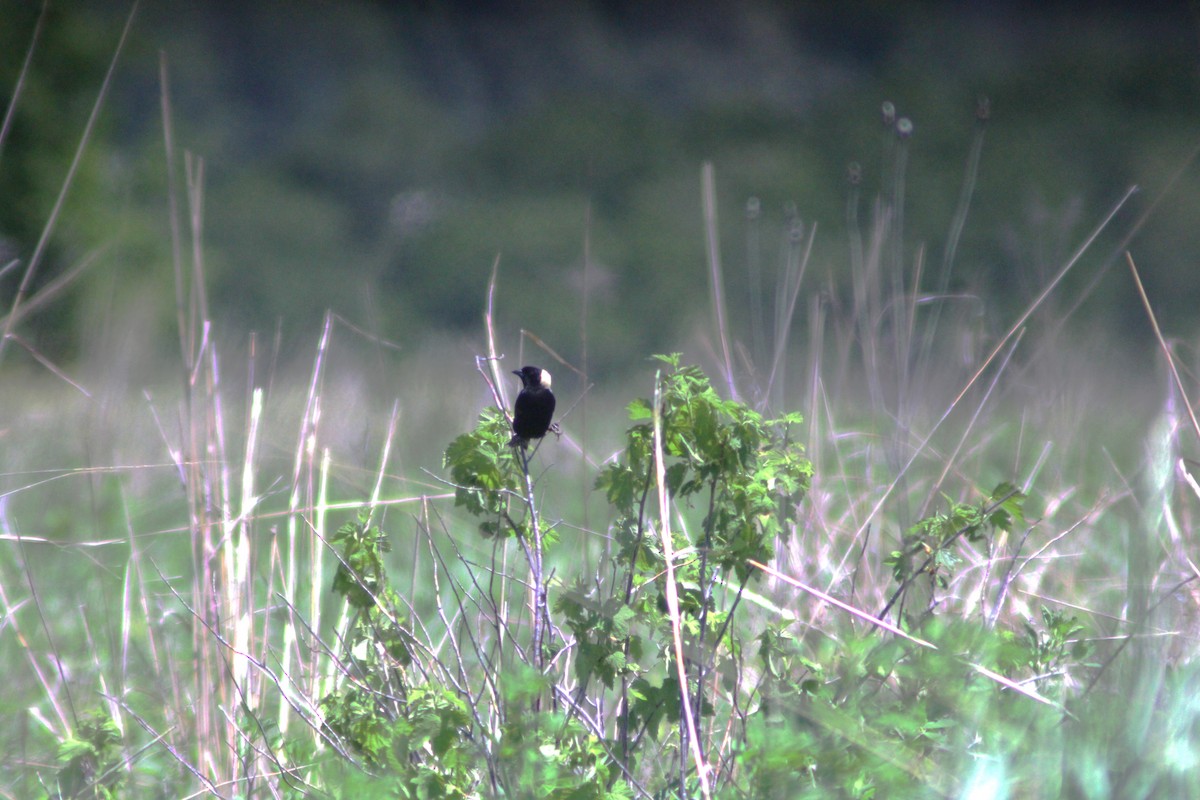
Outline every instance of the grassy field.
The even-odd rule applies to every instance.
[[[339,794],[344,764],[385,797],[405,785],[418,795],[627,796],[665,791],[728,796],[1171,796],[1194,789],[1194,566],[1187,553],[1195,498],[1178,455],[1194,433],[1161,358],[1061,326],[1052,299],[998,329],[889,275],[884,247],[876,247],[862,261],[858,297],[834,298],[799,284],[804,262],[793,265],[797,301],[762,322],[776,332],[768,363],[754,362],[740,336],[717,325],[690,345],[721,393],[771,414],[804,413],[796,434],[814,468],[796,515],[777,531],[772,571],[745,584],[715,582],[714,615],[741,597],[736,638],[710,652],[710,668],[734,670],[713,687],[713,708],[693,721],[713,770],[704,781],[681,749],[678,709],[639,743],[655,754],[615,771],[620,715],[612,688],[580,681],[577,646],[556,603],[580,580],[598,590],[620,577],[613,556],[619,515],[592,486],[598,473],[621,458],[624,405],[654,392],[653,364],[634,365],[623,385],[594,386],[544,350],[509,337],[498,370],[538,361],[557,372],[564,436],[544,442],[530,464],[530,502],[546,529],[542,578],[559,644],[545,659],[531,650],[524,537],[485,538],[461,508],[439,453],[492,399],[488,331],[476,341],[406,343],[401,353],[335,317],[311,337],[309,364],[278,366],[262,344],[219,351],[200,302],[188,304],[179,374],[155,387],[127,383],[118,364],[88,363],[73,383],[11,352],[6,367],[2,524],[4,730],[3,796],[259,797]],[[456,712],[434,717],[454,732],[450,744],[428,736],[393,764],[354,739],[354,727],[322,727],[322,700],[383,671],[404,688],[409,710],[419,689],[446,691]],[[365,510],[391,547],[369,595],[405,639],[404,658],[379,665],[380,619],[354,635],[366,612],[331,592],[338,565],[356,564],[333,533]],[[907,613],[883,615],[937,648],[933,651],[870,623],[907,577],[892,556],[912,543],[938,560],[903,588]],[[495,776],[517,708],[539,710],[522,735],[542,737],[545,762]],[[1025,497],[1022,519],[971,528],[964,508],[992,509],[992,487],[1007,481]],[[625,677],[670,686],[672,647],[647,633],[655,645]],[[520,665],[539,667],[542,682],[484,693],[484,670],[521,676]],[[672,519],[695,537],[704,509],[681,499]],[[577,730],[561,718],[573,698],[590,727]],[[381,704],[370,718],[389,726],[405,718]],[[647,629],[688,619],[669,607]],[[390,397],[379,389],[379,374],[405,388]],[[879,244],[892,235],[881,222],[871,236]],[[857,617],[813,589],[860,610]]]
[[[902,230],[903,181],[877,199],[852,232],[849,292],[822,283],[808,263],[815,228],[785,231],[778,264],[762,276],[734,274],[722,268],[713,170],[700,169],[706,236],[711,319],[669,357],[632,353],[620,379],[587,374],[586,341],[550,342],[493,328],[495,283],[479,282],[476,336],[392,343],[334,314],[298,341],[227,341],[206,298],[201,226],[177,234],[174,295],[151,299],[177,315],[178,364],[147,370],[134,336],[117,325],[101,332],[80,364],[57,365],[21,336],[23,308],[57,302],[55,285],[16,298],[5,320],[0,467],[0,668],[4,677],[0,797],[985,797],[1181,797],[1197,795],[1196,565],[1189,551],[1198,491],[1192,476],[1196,429],[1182,392],[1196,392],[1194,353],[1165,331],[1161,349],[1126,343],[1078,318],[1059,281],[1085,282],[1107,263],[1127,272],[1130,314],[1150,316],[1137,290],[1133,258],[1094,247],[1109,218],[1096,219],[1021,312],[1002,318],[988,298],[949,292]],[[538,363],[554,372],[562,434],[546,438],[527,463],[505,445],[517,366]],[[763,279],[762,300],[748,315],[729,314],[726,288]],[[201,188],[192,184],[168,197],[182,225]],[[903,126],[890,156],[903,165]]]

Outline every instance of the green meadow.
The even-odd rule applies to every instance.
[[[302,4],[283,47],[263,33],[274,9],[206,16],[173,6],[44,11],[2,1],[6,114],[0,137],[0,482],[0,797],[13,798],[905,798],[1148,798],[1200,796],[1200,674],[1194,654],[1200,593],[1192,536],[1198,503],[1194,285],[1190,260],[1194,135],[1178,104],[1196,89],[1167,79],[1176,49],[1149,54],[1139,35],[1098,14],[1047,59],[1025,52],[1057,94],[1020,71],[988,71],[982,49],[955,75],[936,70],[936,43],[952,23],[857,9],[904,41],[851,81],[830,62],[803,112],[742,95],[689,105],[689,90],[726,86],[720,68],[755,51],[686,37],[643,43],[604,3],[557,19],[553,41],[585,55],[612,49],[611,77],[628,91],[595,97],[573,67],[502,106],[476,132],[466,62],[430,55],[477,47],[510,79],[551,54],[509,16],[450,17],[353,5],[328,20]],[[524,455],[508,445],[517,369],[528,363],[553,372],[559,428]],[[223,26],[280,49],[259,83],[233,90],[213,42]],[[728,35],[761,37],[761,74],[793,72],[792,54],[760,26],[802,19],[765,3]],[[313,116],[243,117],[244,94],[287,81],[276,102],[307,96]],[[633,56],[674,90],[667,101],[638,89]],[[384,53],[409,48],[346,81],[348,52]],[[981,20],[957,18],[956,52],[988,40]],[[436,103],[426,75],[452,83],[453,111]],[[314,76],[294,53],[307,46],[324,61]]]

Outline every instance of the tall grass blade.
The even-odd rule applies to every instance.
[[[26,54],[11,93],[4,117],[0,124],[0,157],[2,155],[24,87],[26,79],[29,73],[34,53],[43,31],[50,4],[48,0],[43,0],[41,10],[32,32]]]
[[[724,375],[729,395],[732,399],[739,399],[733,372],[729,330],[726,315],[726,305],[720,255],[719,240],[717,225],[717,206],[713,162],[705,162],[702,167],[702,189],[706,251],[709,269],[710,290],[714,313],[719,336]]]

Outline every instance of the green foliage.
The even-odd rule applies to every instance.
[[[474,431],[460,435],[446,448],[443,464],[450,470],[451,478],[455,485],[455,505],[463,508],[473,515],[484,518],[479,528],[486,536],[496,535],[501,530],[496,520],[507,513],[509,499],[514,493],[521,494],[520,474],[515,468],[513,450],[507,443],[511,437],[511,430],[505,416],[496,407],[488,407],[481,413],[479,422]]]
[[[594,677],[611,690],[617,677],[635,675],[641,670],[639,663],[645,651],[642,637],[633,633],[632,626],[638,619],[637,610],[617,597],[609,597],[599,601],[594,593],[589,593],[586,580],[581,575],[569,589],[561,593],[555,601],[555,609],[563,618],[567,626],[574,632],[588,631],[589,635],[578,642],[579,650],[574,663],[577,678],[582,682]]]
[[[768,419],[742,403],[721,398],[701,371],[666,355],[654,398],[633,401],[622,457],[604,466],[594,484],[612,506],[611,546],[593,575],[562,575],[551,602],[553,630],[563,631],[550,668],[535,667],[529,649],[508,650],[502,661],[481,663],[498,704],[485,713],[466,695],[435,679],[413,683],[388,646],[387,631],[404,629],[382,610],[393,607],[382,568],[380,535],[362,520],[338,533],[344,561],[334,585],[348,597],[376,599],[356,606],[370,624],[355,625],[347,643],[361,677],[324,700],[328,728],[350,743],[368,768],[446,790],[554,798],[627,797],[636,783],[654,793],[674,794],[682,788],[677,764],[685,750],[683,703],[690,705],[707,748],[713,731],[735,731],[718,797],[911,797],[952,790],[958,784],[938,766],[975,752],[1038,760],[1027,732],[1053,730],[1061,715],[987,677],[988,670],[1045,683],[1073,668],[1086,651],[1074,643],[1082,628],[1074,618],[1046,611],[1041,631],[1029,626],[1022,637],[965,620],[924,618],[915,631],[934,648],[869,633],[814,644],[795,638],[786,619],[757,619],[737,611],[756,573],[748,562],[770,560],[776,542],[794,534],[813,468],[793,434],[799,415]],[[459,506],[481,520],[485,536],[507,529],[519,537],[536,530],[536,522],[514,522],[508,508],[513,497],[533,507],[510,447],[503,415],[488,408],[474,431],[457,437],[445,451]],[[973,543],[1024,525],[1024,494],[1002,483],[980,504],[959,503],[914,525],[888,563],[902,588],[914,575],[932,574],[944,584],[958,562],[954,546],[960,539]],[[656,493],[655,424],[660,426],[666,490],[681,522],[671,525],[686,671],[682,684],[676,667],[671,618],[664,601],[667,580]],[[583,724],[591,709],[614,709],[606,731]],[[482,717],[500,720],[497,726],[481,727]],[[570,672],[555,666],[564,655]]]
[[[1038,630],[1030,620],[1023,623],[1024,639],[1023,643],[1024,662],[1021,666],[1027,666],[1035,675],[1044,675],[1053,678],[1056,685],[1061,684],[1060,676],[1070,665],[1084,662],[1091,655],[1091,645],[1080,636],[1087,630],[1077,617],[1062,610],[1043,607],[1041,612],[1043,629]]]
[[[553,701],[554,674],[535,668],[529,650],[514,651],[494,673],[499,706],[484,715],[502,720],[498,728],[481,728],[481,713],[467,695],[438,680],[413,680],[411,640],[384,571],[385,537],[362,516],[332,537],[341,554],[333,588],[357,611],[344,642],[355,679],[328,695],[321,703],[327,729],[348,744],[367,769],[396,776],[397,784],[432,786],[466,792],[486,775],[494,788],[522,797],[537,786],[537,796],[552,798],[630,797],[629,775],[660,772],[639,754],[673,747],[686,694],[704,726],[729,717],[731,709],[706,689],[706,675],[716,678],[722,692],[742,693],[748,638],[733,618],[740,592],[756,574],[747,560],[770,560],[776,539],[790,536],[813,469],[790,432],[800,416],[767,419],[744,404],[721,398],[701,371],[670,355],[654,402],[633,402],[625,457],[603,469],[596,483],[614,507],[612,528],[617,547],[600,571],[618,578],[601,584],[577,574],[564,582],[551,603],[557,624],[565,628],[579,710]],[[506,529],[518,537],[540,532],[530,514],[517,523],[508,512],[512,498],[527,498],[524,473],[507,442],[510,434],[502,413],[485,409],[475,430],[457,437],[446,449],[445,464],[456,487],[456,505],[481,520],[482,533],[491,537]],[[646,533],[657,525],[647,500],[654,483],[653,422],[656,413],[662,421],[667,490],[682,512],[697,517],[694,531],[677,530],[675,547],[694,551],[676,565],[686,648],[707,654],[690,666],[685,687],[672,667],[671,622],[662,601],[664,559],[659,539]],[[616,729],[607,737],[583,724],[580,708],[617,701],[621,710]],[[792,654],[764,646],[765,657],[777,664],[776,683],[785,684]],[[522,548],[556,546],[552,536],[523,540]],[[785,640],[781,628],[764,635],[771,641]]]
[[[452,684],[427,679],[415,680],[409,675],[411,633],[402,626],[381,559],[383,535],[364,516],[342,528],[334,538],[342,559],[334,586],[359,612],[345,640],[345,651],[355,678],[324,697],[320,705],[327,732],[346,744],[372,778],[368,784],[406,798],[477,798],[483,775],[489,772],[500,786],[510,787],[514,796],[524,796],[535,786],[539,797],[567,800],[601,800],[631,797],[603,743],[575,718],[554,712],[528,716],[517,711],[547,691],[547,680],[532,669],[516,663],[497,677],[503,701],[500,712],[507,720],[497,729],[482,729],[469,704],[473,699]],[[332,786],[342,767],[336,761],[319,769],[317,777]],[[479,747],[494,753],[489,759]]]
[[[685,646],[707,654],[688,679],[701,682],[705,673],[722,675],[725,691],[741,692],[737,677],[744,661],[743,633],[732,617],[735,605],[723,606],[716,587],[744,587],[754,574],[750,559],[765,562],[773,556],[775,539],[792,535],[799,503],[809,485],[813,469],[789,430],[802,420],[797,414],[768,420],[744,404],[721,398],[699,368],[681,365],[678,355],[658,357],[667,367],[658,384],[657,401],[641,399],[629,404],[630,425],[622,458],[605,467],[595,482],[614,510],[611,529],[616,547],[610,564],[601,567],[621,577],[605,590],[580,580],[558,598],[556,608],[576,641],[575,675],[582,686],[595,679],[608,689],[619,688],[624,709],[617,736],[632,771],[637,763],[626,743],[642,737],[665,745],[663,723],[679,724],[683,689],[671,667],[670,620],[663,602],[665,561],[660,539],[647,533],[656,525],[657,503],[649,502],[654,490],[654,417],[661,419],[666,490],[681,510],[703,509],[694,531],[673,530],[675,550],[693,549],[697,554],[675,564]],[[712,700],[698,684],[685,687],[703,723],[718,711]],[[731,592],[734,604],[740,590]]]
[[[376,693],[357,688],[349,688],[329,694],[320,704],[328,729],[350,745],[370,772],[382,772],[404,797],[423,798],[466,798],[479,779],[474,769],[476,761],[463,737],[471,722],[469,712],[461,698],[448,688],[423,686],[406,691],[403,702],[393,702]]]
[[[903,536],[902,549],[892,551],[885,560],[902,591],[918,574],[929,574],[939,588],[945,588],[960,560],[952,547],[961,538],[977,544],[990,534],[1000,531],[1011,531],[1024,525],[1024,504],[1027,497],[1009,483],[1000,483],[991,493],[988,499],[977,504],[951,503],[948,512],[932,515],[917,522]]]
[[[365,514],[361,514],[356,522],[344,524],[331,538],[331,544],[339,548],[341,558],[335,574],[332,588],[335,594],[343,595],[351,606],[359,610],[367,610],[375,605],[377,595],[385,589],[383,554],[390,550],[390,544],[386,536],[377,528],[368,526],[369,517]]]
[[[121,796],[119,791],[125,772],[120,767],[118,748],[121,740],[120,730],[112,719],[102,712],[95,712],[84,716],[74,734],[60,742],[57,757],[59,767],[56,779],[56,792],[49,797],[97,800],[114,800]]]
[[[513,555],[532,543],[533,511],[499,411],[485,411],[476,429],[450,442],[445,463],[462,491],[464,517],[493,524],[487,544],[508,567],[478,566],[478,558],[438,561],[439,614],[417,618],[389,575],[390,537],[363,514],[328,537],[336,556],[330,587],[346,604],[331,653],[335,663],[319,707],[320,737],[274,728],[264,713],[242,712],[237,723],[263,737],[289,777],[283,797],[602,798],[698,796],[683,704],[694,712],[704,759],[717,766],[713,796],[779,798],[968,796],[970,763],[998,770],[1015,796],[1039,796],[1034,774],[1055,794],[1062,774],[1092,789],[1117,780],[1113,722],[1104,737],[1079,732],[1104,725],[1105,703],[1081,702],[1074,694],[1089,654],[1081,619],[1048,608],[1012,628],[944,614],[911,622],[912,633],[936,646],[933,650],[832,614],[810,626],[804,599],[779,609],[744,564],[804,529],[798,509],[813,471],[796,441],[797,416],[770,418],[720,396],[700,371],[668,357],[655,398],[631,402],[626,451],[601,469],[595,485],[612,502],[607,550],[597,554],[585,574],[552,538],[545,541],[556,576],[547,585],[549,624],[543,664],[535,664],[526,579]],[[1023,529],[1025,497],[1001,484],[981,503],[954,503],[913,527],[914,543],[961,555],[963,542],[986,546],[998,531]],[[82,783],[81,775],[128,775],[111,743],[82,729],[64,748],[54,789],[118,794],[116,783]],[[654,428],[657,414],[662,435],[678,591],[685,675],[678,676],[671,620],[663,600],[667,584],[655,483]],[[1158,715],[1144,754],[1161,772],[1175,769],[1195,742],[1194,719],[1179,709]],[[984,670],[1000,674],[1053,701],[1067,703],[1079,722],[988,677]],[[1062,742],[1072,736],[1098,767],[1062,769]],[[146,757],[131,773],[169,785],[173,762]],[[1165,678],[1180,692],[1192,685],[1182,675]],[[919,574],[922,556],[912,556],[911,574]]]
[[[1008,628],[943,617],[908,620],[931,650],[868,629],[747,608],[757,561],[795,535],[812,468],[789,435],[798,415],[771,420],[716,393],[704,375],[669,356],[657,398],[632,403],[628,449],[597,481],[614,510],[606,560],[586,577],[556,566],[530,580],[493,564],[490,583],[459,580],[479,562],[440,562],[459,605],[446,620],[408,618],[410,603],[387,578],[388,538],[364,517],[330,537],[340,556],[332,586],[346,607],[334,647],[338,685],[320,703],[327,739],[286,734],[257,707],[220,692],[222,711],[248,734],[234,742],[188,741],[187,714],[210,715],[187,688],[213,676],[191,666],[218,604],[194,604],[191,631],[148,592],[144,532],[174,529],[174,507],[157,501],[152,524],[135,491],[155,461],[135,458],[137,480],[95,477],[95,421],[76,430],[51,406],[55,437],[85,444],[92,509],[83,513],[61,492],[46,502],[27,485],[28,462],[10,470],[5,527],[18,535],[4,574],[32,594],[7,604],[12,687],[5,706],[10,761],[38,770],[44,798],[116,798],[131,774],[160,796],[182,796],[188,768],[260,758],[243,785],[221,783],[225,793],[405,797],[605,797],[691,795],[682,725],[684,702],[693,706],[721,797],[973,797],[976,775],[1000,775],[1010,796],[1199,796],[1197,670],[1185,657],[1162,659],[1132,638],[1134,658],[1092,664],[1083,622],[1056,608]],[[272,91],[312,125],[268,118],[222,155],[189,199],[204,207],[214,312],[306,324],[328,308],[357,303],[364,287],[394,286],[378,319],[424,331],[430,315],[454,326],[476,302],[475,279],[498,249],[505,253],[504,313],[537,317],[548,331],[577,330],[579,292],[590,308],[593,369],[670,332],[655,309],[665,295],[689,309],[704,284],[673,265],[700,261],[694,170],[701,157],[716,161],[724,211],[761,192],[764,225],[751,233],[769,242],[797,173],[832,187],[846,155],[862,158],[862,143],[836,137],[836,159],[798,130],[793,116],[738,102],[717,110],[679,107],[677,86],[650,101],[533,90],[552,102],[499,110],[503,125],[455,122],[389,58],[358,59],[378,66],[351,91],[317,91],[278,72],[263,80],[233,81],[244,63],[201,63],[201,84],[182,80],[178,149],[217,157],[190,111],[227,133],[239,99],[204,96],[221,83]],[[22,321],[37,349],[57,360],[135,310],[142,326],[168,323],[169,309],[143,301],[161,287],[135,280],[137,297],[111,291],[168,255],[162,212],[160,121],[103,109],[68,188],[64,183],[125,11],[51,7],[18,102],[15,79],[39,8],[11,3],[0,33],[0,83],[15,89],[0,175],[4,259],[16,264],[42,254],[32,291],[91,263],[83,284]],[[1054,262],[1077,221],[1125,185],[1173,183],[1192,123],[1177,87],[1153,79],[1163,64],[1182,64],[1158,42],[1145,62],[1100,27],[1055,55],[1057,80],[1000,82],[996,106],[1007,121],[992,164],[1026,159],[1031,120],[1050,107],[1080,156],[1102,166],[1100,184],[1064,160],[987,188],[992,208],[1024,208],[1036,194],[1035,253],[1019,253],[1021,237],[973,224],[962,241],[959,263]],[[539,531],[534,492],[512,457],[504,415],[492,408],[445,452],[459,507],[476,517],[498,551],[514,542],[556,550],[552,529]],[[999,531],[1024,528],[1024,496],[1002,484],[980,505],[957,503],[911,527],[887,562],[901,594],[915,578],[952,588],[969,542],[992,554]],[[918,117],[922,181],[958,171],[958,129],[930,99],[964,97],[914,75],[890,87]],[[43,716],[26,701],[31,674],[56,703],[98,674],[134,715],[158,704],[144,730],[151,749],[121,749],[120,728],[104,714]],[[361,7],[336,16],[336,40],[380,55],[402,30],[409,55],[449,43],[412,16],[396,19]],[[108,102],[141,101],[165,51],[176,89],[190,48],[136,40],[166,18],[140,15]],[[665,561],[655,499],[653,430],[661,421],[682,619],[667,617]],[[1153,214],[1146,261],[1168,269],[1196,229],[1188,202]],[[1078,124],[1092,99],[1086,92],[1060,103],[1075,73],[1094,76],[1093,91],[1122,98],[1120,137],[1139,164],[1111,149],[1112,125]],[[92,573],[126,578],[119,604],[60,571],[81,541]],[[905,239],[924,241],[950,217],[948,205],[914,192]],[[530,643],[517,594],[553,591],[548,641]],[[269,785],[257,768],[272,753],[311,769],[314,790]],[[29,719],[61,721],[56,760],[25,757]],[[851,128],[834,109],[849,94],[836,92],[806,110],[816,131]],[[562,268],[578,260],[580,219],[605,267],[581,278]],[[278,21],[253,9],[211,23],[255,37]],[[842,191],[809,193],[804,212],[825,222],[841,214]],[[988,678],[991,669],[1072,708],[1066,716]],[[628,47],[610,21],[585,13],[577,33]],[[480,41],[508,48],[531,45],[501,21]],[[157,553],[211,578],[218,575],[185,547]],[[280,626],[266,608],[252,629],[269,654]],[[903,56],[954,40],[933,26]],[[682,627],[685,677],[677,676],[670,633]],[[299,143],[261,135],[280,125],[309,131]],[[298,8],[298,18],[328,33],[329,14]],[[34,596],[43,573],[73,591]],[[735,214],[722,213],[722,233],[751,236]],[[51,237],[46,224],[61,190],[67,201]],[[1104,53],[1105,70],[1086,69],[1088,48]],[[109,532],[128,530],[133,563]],[[361,280],[346,280],[346,253],[353,251]],[[1191,314],[1185,290],[1161,298]],[[1076,680],[1083,665],[1102,676],[1109,685]],[[201,18],[185,13],[174,23],[190,35]],[[40,452],[36,460],[68,470],[70,460]],[[164,671],[143,684],[138,658]],[[16,454],[24,424],[4,430]],[[187,570],[159,570],[169,588]],[[26,529],[51,548],[23,546]],[[87,659],[61,655],[82,641]],[[326,90],[347,78],[325,70]],[[226,505],[205,492],[206,512]],[[310,281],[290,281],[301,262]]]
[[[670,369],[660,387],[667,488],[673,499],[688,504],[707,499],[707,512],[702,521],[700,541],[681,541],[678,546],[699,545],[720,572],[733,572],[741,582],[750,575],[749,558],[764,562],[773,556],[774,539],[788,533],[812,475],[812,464],[803,457],[803,448],[789,436],[789,427],[802,421],[797,414],[769,421],[742,403],[721,399],[698,367],[679,367],[679,356],[659,356]],[[595,482],[618,514],[615,532],[629,562],[641,557],[648,499],[653,477],[652,403],[640,399],[629,406],[631,421],[623,460],[607,466]],[[662,568],[661,557],[653,558],[654,545],[649,545],[649,569]]]
[[[501,782],[511,796],[534,796],[551,800],[615,800],[632,797],[629,787],[618,779],[621,773],[609,756],[604,742],[584,727],[577,717],[553,710],[531,715],[515,712],[526,707],[547,689],[547,679],[528,667],[519,664],[500,676],[500,687],[507,713],[499,738],[497,760]]]
[[[382,555],[386,550],[386,537],[363,512],[356,521],[346,524],[331,539],[340,550],[340,563],[334,579],[333,592],[342,595],[356,612],[344,641],[347,661],[353,668],[353,679],[322,698],[320,705],[327,731],[348,744],[369,771],[385,770],[406,798],[465,798],[478,778],[474,771],[474,761],[464,749],[461,737],[472,721],[463,698],[447,686],[426,683],[412,684],[405,669],[411,665],[413,636],[404,624],[397,596],[389,584]]]
[[[1062,712],[1019,695],[981,674],[973,664],[1019,677],[1040,677],[1028,666],[1036,651],[1029,642],[1004,631],[990,631],[973,622],[930,617],[916,633],[936,648],[870,635],[846,639],[805,656],[790,638],[767,634],[760,641],[771,679],[764,689],[764,708],[749,719],[737,762],[758,797],[926,797],[955,792],[958,781],[941,767],[965,757],[1030,765],[1032,775],[1052,757],[1039,746],[1063,724]]]

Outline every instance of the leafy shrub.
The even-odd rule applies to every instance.
[[[595,484],[611,504],[610,542],[594,572],[547,579],[545,557],[557,544],[540,519],[527,460],[515,457],[505,416],[495,407],[484,411],[475,430],[455,438],[445,452],[458,506],[478,520],[480,533],[498,546],[515,542],[529,569],[529,626],[498,619],[495,589],[485,590],[475,576],[473,600],[459,599],[458,614],[475,613],[469,647],[446,631],[455,657],[448,659],[420,641],[386,578],[382,557],[387,539],[363,517],[337,534],[342,560],[333,585],[355,611],[346,641],[342,685],[322,701],[327,729],[363,767],[405,797],[536,796],[550,798],[620,798],[636,796],[905,797],[952,793],[963,784],[954,771],[967,758],[1041,760],[1032,731],[1051,736],[1062,718],[1055,702],[1003,676],[1025,674],[1050,685],[1088,653],[1074,640],[1082,628],[1073,617],[1045,610],[1040,628],[1029,621],[1020,635],[980,621],[908,614],[911,640],[864,631],[822,636],[817,644],[794,636],[790,617],[758,613],[770,604],[749,589],[778,542],[793,535],[813,471],[793,433],[798,415],[767,419],[740,402],[722,399],[701,371],[666,355],[653,398],[631,402],[625,450],[601,469]],[[918,575],[944,588],[957,562],[954,547],[1023,525],[1023,494],[1003,483],[981,504],[956,504],[913,525],[889,560],[899,597]],[[660,459],[662,487],[674,510],[664,521],[658,505]],[[703,776],[695,768],[694,753],[708,766]],[[672,576],[678,605],[667,602]]]

